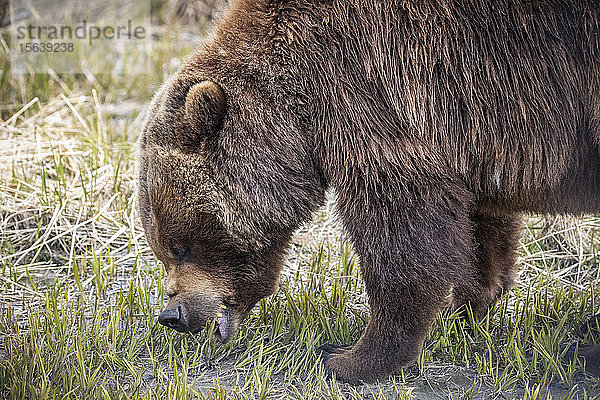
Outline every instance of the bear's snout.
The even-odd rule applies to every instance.
[[[199,332],[204,328],[214,329],[214,333],[217,339],[224,343],[230,340],[236,333],[240,316],[234,307],[226,303],[218,296],[207,296],[206,293],[188,292],[181,294],[172,294],[165,309],[158,315],[158,321],[162,325],[182,333],[188,332],[194,334]]]
[[[176,307],[168,307],[163,310],[160,314],[158,318],[159,323],[165,326],[177,330],[175,331],[184,332],[188,331],[188,320],[185,309],[181,304]]]

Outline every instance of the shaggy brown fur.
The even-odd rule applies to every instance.
[[[257,300],[275,290],[284,251],[292,232],[322,203],[324,190],[333,187],[339,196],[339,214],[359,256],[371,308],[371,320],[362,338],[351,348],[322,347],[327,369],[344,381],[372,381],[415,359],[434,317],[451,292],[456,304],[470,303],[479,314],[512,282],[520,212],[579,213],[600,211],[600,27],[600,2],[593,0],[536,1],[532,0],[477,0],[331,1],[241,0],[234,3],[210,39],[155,96],[141,142],[140,206],[148,238],[157,255],[166,263],[170,281],[178,278],[201,283],[202,291],[176,283],[163,323],[181,330],[197,330],[223,306],[228,312],[220,321],[225,341]]]

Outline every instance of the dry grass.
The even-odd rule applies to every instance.
[[[24,286],[20,283],[24,277],[48,279],[49,274],[55,279],[66,279],[69,275],[61,276],[74,264],[78,264],[93,251],[99,253],[110,251],[117,268],[132,265],[139,255],[149,256],[150,252],[135,221],[134,167],[129,143],[113,142],[103,119],[102,107],[95,96],[67,97],[63,95],[44,105],[36,102],[28,108],[28,117],[8,120],[3,127],[3,145],[0,151],[0,186],[2,210],[0,214],[0,230],[2,234],[2,262],[10,265],[15,278],[6,296],[20,296]],[[85,115],[92,111],[98,118],[93,132],[81,113]],[[133,137],[138,133],[128,133],[138,128],[137,119],[125,131],[124,138]],[[28,290],[29,295],[40,296],[34,291]],[[88,282],[82,282],[84,290]]]

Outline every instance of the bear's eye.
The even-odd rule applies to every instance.
[[[192,260],[193,256],[190,246],[186,245],[181,247],[171,249],[172,254],[174,259],[175,259],[181,262],[189,262]]]

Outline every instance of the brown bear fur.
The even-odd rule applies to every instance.
[[[215,317],[221,306],[228,311],[225,340],[257,301],[275,290],[285,248],[292,234],[322,202],[326,188],[337,191],[339,215],[358,254],[371,309],[371,320],[362,338],[351,348],[322,347],[327,370],[344,381],[374,380],[415,359],[433,319],[451,292],[456,304],[469,303],[480,314],[512,281],[521,212],[580,214],[600,211],[600,2],[591,0],[539,1],[534,0],[492,1],[475,0],[333,1],[240,0],[233,3],[211,37],[160,90],[153,101],[141,141],[140,210],[150,244],[167,268],[171,312],[180,330],[198,330]]]

